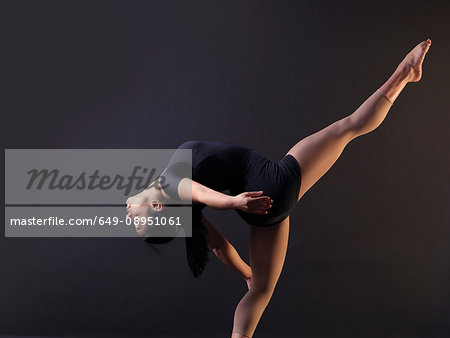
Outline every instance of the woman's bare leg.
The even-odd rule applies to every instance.
[[[288,153],[294,156],[300,164],[302,175],[302,181],[299,198],[328,171],[338,158],[347,144],[353,139],[361,135],[368,133],[378,127],[386,116],[392,104],[408,82],[417,82],[421,76],[421,67],[424,57],[432,42],[427,40],[414,48],[405,58],[388,81],[366,100],[355,112],[297,143]],[[289,231],[289,217],[286,220],[274,227],[262,227],[252,226],[250,242],[250,258],[253,276],[252,286],[237,306],[235,313],[232,338],[239,338],[252,337],[260,318],[266,307],[273,293],[284,263],[287,247]]]
[[[252,269],[252,284],[250,289],[240,301],[235,311],[232,338],[237,338],[252,337],[258,323],[273,293],[284,264],[287,249],[289,233],[289,217],[276,226],[266,227],[251,226],[250,241],[250,261]]]
[[[393,103],[408,82],[416,82],[420,80],[422,72],[422,63],[432,41],[428,39],[418,45],[404,58],[390,78],[365,101],[354,113],[303,139],[291,148],[287,153],[295,157],[301,168],[302,180],[299,195],[299,199],[329,170],[339,157],[348,143],[357,137],[368,133],[377,128],[385,118]]]

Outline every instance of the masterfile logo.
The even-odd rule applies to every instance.
[[[164,189],[169,185],[166,181],[163,172],[174,152],[186,152],[183,157],[188,163],[192,158],[191,149],[5,149],[5,236],[74,237],[137,237],[134,220],[126,216],[126,202],[127,198],[149,188]],[[153,215],[144,221],[158,227],[157,236],[166,236],[164,231],[170,225],[176,225],[184,230],[177,237],[190,236],[192,219],[191,201],[183,201],[183,206],[177,202],[166,201],[168,207],[163,217]],[[154,185],[156,179],[159,184]],[[192,178],[189,172],[187,177]]]

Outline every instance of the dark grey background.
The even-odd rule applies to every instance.
[[[354,111],[387,78],[410,49],[429,36],[434,41],[426,60],[422,82],[408,85],[379,129],[350,143],[335,166],[306,194],[292,216],[291,237],[285,266],[273,297],[254,335],[259,337],[450,337],[450,248],[448,169],[449,85],[449,7],[440,2],[335,1],[2,1],[0,10],[2,147],[7,148],[173,148],[188,139],[224,140],[252,147],[276,161],[296,142]],[[231,331],[234,308],[246,290],[246,283],[211,256],[211,262],[201,279],[193,279],[186,263],[184,240],[180,239],[160,248],[164,255],[157,255],[138,239],[75,239],[1,238],[0,243],[0,334],[62,336],[228,337]],[[233,212],[206,212],[209,217],[247,260],[249,227]]]

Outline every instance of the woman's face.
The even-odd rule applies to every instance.
[[[168,224],[167,222],[163,222],[160,217],[158,220],[158,215],[154,215],[153,219],[150,218],[148,219],[143,218],[139,219],[135,219],[133,224],[135,225],[136,231],[140,237],[175,237],[179,230],[179,225],[175,223],[176,224]]]
[[[141,237],[166,237],[175,236],[178,231],[178,227],[166,211],[164,198],[161,195],[161,190],[147,189],[136,195],[129,197],[127,200],[126,216],[131,219],[137,233]]]
[[[169,218],[164,208],[150,205],[131,205],[127,210],[127,217],[130,217],[138,235],[141,237],[165,237],[176,236],[179,229],[178,223],[168,220]]]
[[[160,192],[156,191],[153,189],[147,189],[133,196],[131,196],[127,199],[126,216],[132,220],[132,224],[134,224],[139,235],[139,236],[143,236],[147,230],[147,226],[150,222],[151,219],[161,213],[164,208],[163,202],[160,198]]]
[[[150,205],[142,205],[132,204],[127,206],[127,212],[126,216],[131,218],[133,224],[137,232],[140,237],[145,237],[145,235],[149,229],[150,220],[161,212],[156,209]]]

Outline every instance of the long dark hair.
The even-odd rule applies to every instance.
[[[193,274],[194,278],[198,278],[204,271],[209,260],[209,252],[210,250],[208,246],[209,240],[208,232],[204,225],[200,221],[201,216],[201,211],[197,210],[197,208],[193,208],[192,237],[185,237],[187,260],[189,267]],[[172,236],[168,237],[146,237],[145,241],[153,250],[159,254],[162,253],[152,244],[164,244],[173,240],[177,236]],[[197,215],[199,211],[200,215]]]

